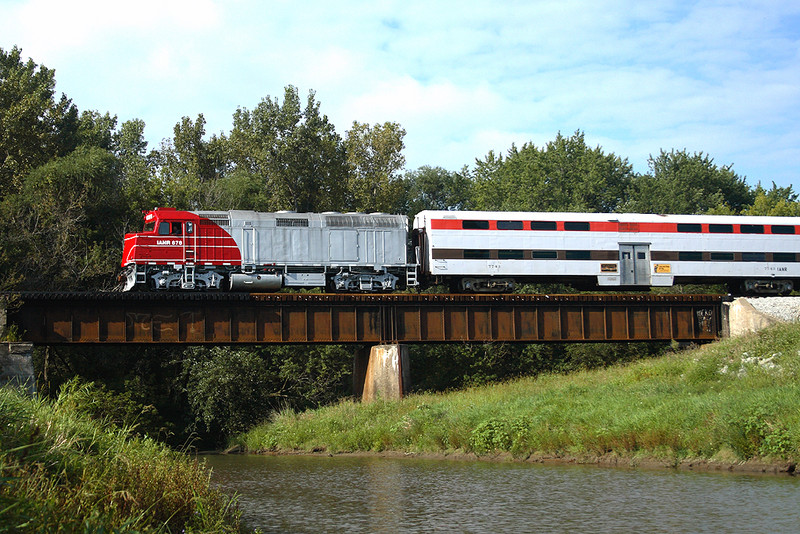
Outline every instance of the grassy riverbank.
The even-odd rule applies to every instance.
[[[230,499],[210,488],[208,471],[194,460],[147,438],[134,438],[128,430],[106,422],[92,420],[86,413],[86,403],[92,399],[85,386],[71,388],[53,402],[28,398],[11,389],[0,387],[0,532],[239,532],[238,512]]]
[[[599,370],[563,375],[549,375],[450,393],[413,395],[398,402],[377,402],[364,405],[350,401],[304,413],[286,412],[234,440],[250,452],[320,452],[396,451],[410,453],[497,455],[502,452],[518,458],[575,458],[588,462],[611,458],[630,463],[653,461],[668,465],[700,460],[729,466],[753,461],[791,467],[800,456],[800,325],[782,325],[746,338],[727,340],[655,359]]]

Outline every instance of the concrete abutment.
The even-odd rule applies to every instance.
[[[778,323],[784,322],[791,319],[781,317],[771,308],[780,306],[791,311],[791,315],[798,315],[800,304],[795,297],[744,297],[735,299],[731,302],[724,302],[722,310],[722,337],[736,337],[756,332]],[[753,305],[754,302],[759,305],[760,310]],[[770,303],[774,305],[765,305],[759,303]]]

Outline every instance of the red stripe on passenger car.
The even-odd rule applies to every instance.
[[[432,219],[430,222],[431,229],[454,230],[462,230],[462,221],[454,219]]]
[[[702,231],[698,232],[677,232],[677,223],[639,222],[591,221],[589,231],[629,233],[633,232],[646,233],[678,233],[683,234],[696,233],[709,234],[709,223],[690,223],[694,224],[701,224]],[[463,230],[461,219],[430,219],[430,230]],[[795,226],[795,234],[773,234],[770,224],[764,224],[764,233],[749,233],[743,235],[785,235],[789,236],[800,235],[800,226]],[[564,232],[564,221],[556,221],[557,230],[534,230],[535,232],[552,231]],[[739,224],[733,224],[733,233],[713,233],[717,235],[742,234]],[[497,230],[497,220],[488,220],[489,226],[488,230]],[[526,219],[523,223],[523,230],[531,231],[530,221]]]

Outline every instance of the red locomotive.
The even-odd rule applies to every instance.
[[[284,287],[324,287],[339,291],[385,291],[416,283],[416,266],[407,262],[407,220],[405,216],[381,214],[303,213],[282,212],[264,213],[249,211],[182,211],[169,208],[159,208],[146,213],[144,231],[126,235],[122,260],[123,290],[143,289],[168,290],[274,290]]]

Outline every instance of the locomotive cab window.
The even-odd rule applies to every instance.
[[[143,230],[144,233],[149,233],[154,231],[155,229],[155,221],[153,221],[145,223]]]
[[[186,233],[188,234],[192,234],[193,232],[193,226],[194,226],[192,222],[186,222]]]
[[[182,235],[182,222],[174,222],[160,221],[158,229],[158,235],[172,235],[177,236]]]

